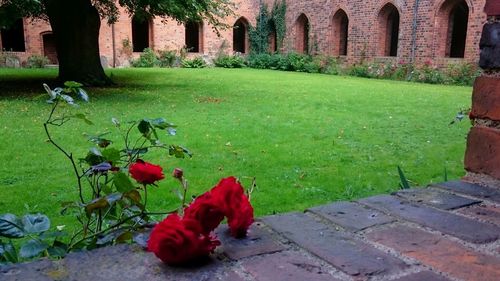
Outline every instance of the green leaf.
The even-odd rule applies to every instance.
[[[42,214],[30,214],[23,216],[22,220],[24,227],[25,232],[28,233],[41,233],[47,231],[50,227],[50,221],[48,217]]]
[[[133,239],[133,235],[132,232],[128,231],[127,231],[123,233],[116,238],[116,243],[125,243]]]
[[[65,87],[72,88],[79,88],[83,86],[82,84],[74,81],[66,81],[64,84]]]
[[[97,165],[105,161],[104,157],[103,157],[101,152],[96,148],[94,147],[90,149],[87,155],[84,160],[88,165],[92,166]]]
[[[175,145],[170,145],[169,148],[169,155],[174,156],[177,158],[185,158],[186,154],[187,155],[190,157],[192,157],[192,153],[187,149],[181,146]]]
[[[24,237],[24,229],[22,223],[15,215],[11,214],[4,214],[0,216],[0,236],[6,237],[9,238],[20,238]]]
[[[97,198],[85,206],[85,210],[88,216],[90,216],[93,212],[97,210],[106,208],[109,206],[108,201],[104,198]]]
[[[140,193],[136,190],[135,189],[125,193],[124,192],[124,197],[131,199],[130,200],[136,204],[140,204],[141,202],[141,197]]]
[[[114,148],[107,148],[102,151],[102,155],[106,160],[107,161],[113,163],[113,164],[119,162],[120,160],[121,159],[119,150],[118,150]]]
[[[176,126],[175,124],[168,122],[163,118],[155,118],[157,119],[150,120],[151,125],[155,127],[160,129],[175,128]]]
[[[402,189],[410,189],[410,187],[409,183],[402,170],[399,166],[397,166],[399,175],[401,182],[400,186],[401,186]]]
[[[148,137],[150,133],[151,126],[150,122],[145,119],[142,119],[138,125],[138,129],[141,134],[146,137]]]
[[[16,250],[11,240],[9,243],[4,243],[1,239],[0,242],[0,261],[4,260],[8,262],[15,263],[17,263],[19,260]]]
[[[89,125],[93,125],[93,122],[92,121],[88,119],[86,115],[82,113],[78,113],[80,114],[75,114],[74,117],[82,120],[87,124]]]
[[[49,247],[50,246],[43,242],[38,240],[33,239],[26,242],[26,243],[21,246],[20,252],[20,256],[24,258],[31,258],[37,256]]]
[[[113,179],[113,183],[115,186],[117,191],[122,192],[120,193],[125,193],[135,189],[135,187],[128,176],[124,173],[122,172],[118,172],[114,174]]]

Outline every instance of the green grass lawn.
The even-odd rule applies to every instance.
[[[165,142],[184,145],[194,153],[193,159],[173,159],[159,151],[148,155],[145,160],[162,165],[167,175],[175,167],[183,168],[191,186],[190,195],[199,194],[213,186],[222,177],[233,175],[240,177],[245,185],[249,185],[252,177],[256,177],[258,186],[252,197],[257,216],[300,209],[337,200],[349,200],[376,194],[388,193],[397,189],[399,181],[397,166],[401,166],[414,186],[443,181],[445,167],[450,179],[457,179],[464,174],[462,161],[465,147],[465,137],[470,125],[467,121],[452,126],[448,125],[459,109],[470,105],[471,87],[442,86],[336,76],[244,69],[237,70],[215,69],[125,69],[108,71],[118,86],[106,89],[87,89],[91,97],[91,104],[81,104],[77,111],[86,112],[95,125],[91,126],[75,121],[54,132],[55,137],[82,157],[91,146],[82,135],[83,131],[92,134],[114,129],[110,120],[115,117],[122,121],[144,118],[164,117],[179,125],[177,137],[164,137]],[[42,125],[50,109],[41,85],[43,81],[51,83],[56,75],[54,70],[0,70],[0,126],[1,130],[0,177],[0,213],[11,212],[19,215],[25,213],[25,204],[30,210],[47,213],[55,224],[69,223],[73,218],[59,216],[60,202],[78,199],[69,164],[46,140]],[[178,185],[169,175],[150,195],[150,210],[169,210],[179,203],[171,190]]]

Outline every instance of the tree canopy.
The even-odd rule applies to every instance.
[[[55,36],[59,63],[59,79],[64,80],[74,80],[89,85],[102,85],[110,83],[100,64],[98,39],[101,20],[105,20],[109,24],[115,23],[119,17],[119,8],[123,7],[130,15],[145,19],[157,17],[167,20],[172,19],[182,23],[184,22],[205,20],[216,29],[226,27],[222,20],[232,13],[233,3],[229,0],[0,0],[0,27],[7,27],[21,17],[39,18],[48,20]]]

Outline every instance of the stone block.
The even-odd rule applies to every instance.
[[[484,25],[480,42],[480,59],[479,64],[481,68],[486,69],[500,69],[500,22],[495,22],[493,23],[488,23]]]
[[[434,189],[426,189],[416,189],[402,190],[395,193],[396,195],[405,199],[412,202],[421,203],[445,210],[450,210],[464,207],[479,203],[482,201],[467,198]]]
[[[475,184],[462,181],[450,181],[446,182],[434,184],[430,185],[434,187],[440,188],[454,192],[474,197],[488,200],[500,203],[500,190],[492,188],[482,186]]]
[[[338,202],[331,204],[312,208],[308,210],[313,212],[350,231],[360,231],[373,226],[388,223],[393,221],[395,219],[376,210],[351,202]]]
[[[457,212],[470,216],[471,216],[490,223],[500,226],[500,207],[496,207],[495,205],[475,205],[477,206],[473,206],[461,209]]]
[[[404,262],[379,250],[364,242],[354,239],[351,235],[335,230],[335,228],[317,221],[313,218],[303,213],[289,213],[284,215],[271,216],[263,218],[263,222],[290,240],[306,250],[325,260],[340,270],[352,276],[358,276],[363,278],[391,273],[408,267]]]
[[[479,222],[475,220],[444,211],[432,208],[403,201],[394,196],[381,195],[383,196],[376,196],[360,200],[359,202],[401,218],[418,224],[432,228],[439,231],[459,238],[472,243],[487,243],[495,241],[500,237],[500,228],[489,224]]]
[[[500,274],[500,258],[477,252],[458,243],[450,240],[438,234],[432,234],[421,230],[401,225],[371,232],[367,235],[368,239],[394,249],[404,255],[418,260],[428,266],[462,280],[468,280],[497,281]],[[420,280],[429,280],[427,279],[417,279]]]
[[[500,121],[500,78],[496,77],[489,77],[483,76],[477,78],[474,84],[472,99],[472,109],[470,115],[473,118],[491,119],[492,120]]]
[[[411,274],[394,280],[395,281],[450,281],[450,279],[432,272],[430,271],[422,271],[420,272]]]
[[[500,130],[492,128],[480,127],[475,127],[470,130],[467,140],[467,149],[466,149],[464,165],[466,170],[475,173],[486,174],[496,179],[500,179]]]

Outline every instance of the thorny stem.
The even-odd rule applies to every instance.
[[[83,199],[81,180],[82,176],[79,174],[76,163],[74,161],[72,153],[67,152],[59,145],[53,140],[49,132],[48,125],[50,125],[52,121],[52,117],[58,105],[59,101],[57,99],[54,103],[54,104],[47,120],[44,124],[43,124],[45,132],[48,138],[48,141],[53,145],[67,157],[70,161],[72,165],[74,173],[77,178],[77,182],[79,191],[79,196],[82,204],[86,203],[85,202],[84,197]]]

